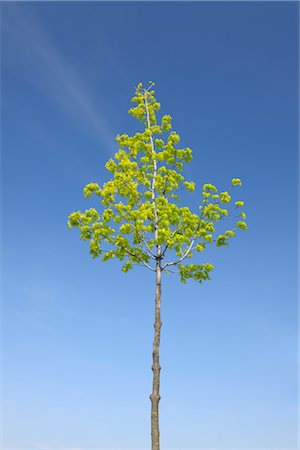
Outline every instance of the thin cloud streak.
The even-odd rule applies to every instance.
[[[87,88],[75,68],[65,61],[62,55],[50,40],[48,36],[42,28],[37,18],[24,12],[24,8],[11,4],[9,9],[2,20],[3,32],[9,39],[9,45],[14,44],[21,57],[17,62],[13,60],[13,64],[17,64],[29,81],[39,88],[48,97],[56,103],[74,120],[100,140],[109,155],[114,148],[115,138],[110,126],[96,104]],[[3,63],[8,64],[4,59]],[[34,75],[32,80],[32,71]]]

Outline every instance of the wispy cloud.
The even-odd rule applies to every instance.
[[[110,154],[115,142],[114,135],[109,124],[86,84],[79,74],[75,67],[70,64],[45,31],[37,16],[30,14],[21,5],[11,4],[5,11],[2,18],[3,33],[8,39],[4,39],[4,46],[7,42],[14,47],[15,60],[3,61],[4,64],[12,64],[20,70],[23,76],[53,101],[76,122],[76,126],[81,127],[98,138]]]

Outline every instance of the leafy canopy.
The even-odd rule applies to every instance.
[[[118,135],[116,139],[119,145],[119,151],[106,164],[106,168],[111,174],[111,178],[101,186],[96,183],[89,183],[84,189],[84,196],[89,197],[93,194],[100,197],[102,205],[101,212],[94,208],[75,212],[69,215],[68,227],[79,227],[81,239],[89,241],[90,252],[94,259],[101,256],[103,262],[115,258],[124,262],[122,269],[125,273],[136,265],[142,265],[155,272],[157,266],[166,271],[178,273],[182,282],[192,278],[199,282],[210,278],[209,274],[213,267],[211,263],[192,264],[186,263],[186,259],[192,257],[194,252],[201,253],[210,245],[226,246],[237,230],[246,230],[245,213],[240,211],[236,223],[229,229],[224,229],[221,234],[216,230],[218,224],[231,217],[229,209],[236,210],[244,206],[244,202],[238,199],[232,207],[232,189],[241,186],[240,178],[233,178],[230,190],[221,192],[212,184],[203,184],[201,204],[197,213],[192,212],[188,206],[180,206],[179,192],[184,189],[192,193],[195,189],[195,182],[184,179],[183,172],[184,165],[192,160],[192,150],[188,148],[179,148],[180,136],[172,128],[172,117],[164,114],[158,122],[157,114],[160,109],[160,103],[155,99],[154,83],[150,82],[146,89],[140,82],[131,101],[136,104],[128,112],[145,126],[143,131],[131,136],[127,134]]]

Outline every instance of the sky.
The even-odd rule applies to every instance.
[[[67,229],[67,217],[72,211],[101,206],[96,199],[84,199],[82,188],[89,182],[103,183],[110,178],[103,165],[118,150],[115,135],[125,132],[132,134],[141,129],[139,123],[127,114],[136,84],[154,80],[162,114],[172,114],[174,128],[181,136],[183,145],[193,148],[193,160],[184,174],[196,183],[198,190],[184,200],[194,209],[200,201],[202,183],[211,182],[225,190],[234,176],[243,180],[240,196],[245,200],[249,231],[239,234],[228,247],[212,248],[203,257],[215,266],[211,281],[201,284],[191,281],[184,285],[172,275],[163,278],[161,358],[161,450],[214,449],[297,449],[297,254],[298,82],[298,2],[1,2],[2,92],[3,299],[2,304],[3,340],[3,449],[120,449],[150,449],[150,418],[151,366],[154,311],[154,274],[139,267],[125,275],[116,261],[104,264],[90,257],[87,244],[80,240],[77,231]]]

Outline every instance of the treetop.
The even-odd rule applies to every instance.
[[[233,178],[229,190],[221,191],[213,184],[205,183],[202,188],[202,199],[197,212],[192,212],[188,206],[180,206],[180,193],[183,189],[191,193],[196,189],[195,181],[186,180],[183,174],[185,164],[190,163],[192,159],[192,151],[189,147],[179,148],[180,136],[172,127],[172,117],[167,114],[158,118],[160,103],[155,99],[154,83],[150,82],[146,89],[140,82],[131,101],[137,105],[129,109],[128,113],[142,123],[142,130],[131,136],[125,133],[116,137],[119,147],[113,158],[109,159],[105,166],[110,173],[110,179],[101,185],[93,182],[84,187],[84,194],[87,198],[94,194],[100,198],[100,209],[90,208],[83,212],[77,211],[69,216],[68,226],[79,228],[81,240],[89,241],[90,252],[93,258],[101,257],[102,261],[116,258],[123,262],[122,270],[126,272],[136,265],[142,265],[155,272],[157,265],[161,270],[178,273],[183,284],[190,278],[200,282],[209,278],[213,265],[209,263],[193,264],[186,263],[187,258],[191,258],[195,252],[201,254],[209,245],[226,246],[238,230],[247,230],[246,215],[240,208],[244,206],[243,200],[232,201],[233,191],[242,185],[240,178]],[[230,227],[224,226],[229,222]]]

